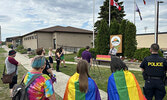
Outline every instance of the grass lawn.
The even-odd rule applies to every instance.
[[[99,67],[100,71],[99,73],[98,67],[92,67],[89,74],[90,74],[90,75],[95,81],[99,88],[104,91],[107,92],[107,87],[108,79],[111,74],[111,72],[109,68],[100,68]],[[67,65],[68,66],[67,68],[61,67],[60,68],[61,71],[66,74],[70,76],[72,76],[76,71],[76,65],[68,64]],[[139,71],[131,71],[135,76],[139,83],[141,88],[141,90],[144,85],[144,79],[143,81],[142,73]],[[164,99],[165,100],[167,100],[167,94]],[[54,68],[56,66],[55,62],[54,64]],[[166,86],[166,90],[167,92],[167,88]]]
[[[8,84],[3,84],[1,80],[0,83],[0,97],[1,95],[0,100],[11,100],[11,98],[9,98],[9,88]],[[0,75],[2,78],[1,74],[2,75],[4,67],[4,62],[6,57],[5,57],[3,53],[7,52],[3,50],[5,49],[1,48],[0,49],[0,63],[1,61],[0,68]],[[18,69],[18,73],[19,71],[18,76],[18,83],[20,83],[23,75],[28,71],[22,66],[19,66]],[[62,100],[62,98],[58,95],[56,93],[56,100]]]

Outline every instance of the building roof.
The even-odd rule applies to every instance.
[[[55,26],[51,27],[42,29],[36,30],[27,34],[23,35],[24,36],[37,32],[44,32],[49,33],[60,32],[73,33],[89,33],[90,34],[91,33],[92,35],[92,31],[84,29],[77,28],[69,26],[65,27],[61,26]]]
[[[22,38],[22,36],[15,36],[13,37],[9,37],[5,39],[11,39]]]

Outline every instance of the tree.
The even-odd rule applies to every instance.
[[[108,32],[109,28],[106,21],[105,20],[101,20],[99,28],[98,33],[96,37],[96,40],[95,47],[98,54],[103,54],[104,55],[108,54],[109,46],[109,40],[108,42],[109,38],[109,32],[108,34],[109,30]]]
[[[111,20],[115,19],[120,23],[124,16],[125,16],[124,12],[125,14],[124,7],[123,5],[122,7],[123,3],[124,2],[119,2],[120,3],[118,3],[120,7],[121,5],[121,11],[118,10],[115,6],[111,6],[111,10],[110,8],[111,12],[110,14],[111,16]],[[103,4],[104,5],[100,7],[100,11],[101,10],[98,14],[101,16],[97,17],[104,20],[108,23],[109,23],[109,0],[105,0]],[[97,27],[96,31],[97,31],[100,24],[100,21],[102,20],[98,20],[95,24],[96,29]],[[119,0],[114,0],[117,1]]]
[[[124,42],[125,38],[125,33],[127,22],[127,20],[122,20],[120,25],[119,34],[122,34],[122,53],[123,55],[121,56],[124,56],[125,47],[124,43],[125,44]]]
[[[132,23],[128,21],[126,26],[124,38],[125,39],[124,42],[124,55],[128,57],[129,58],[133,57],[134,55],[134,51],[135,53],[137,43],[136,40],[136,26]]]
[[[110,35],[115,35],[119,34],[119,26],[120,26],[117,20],[115,19],[114,18],[111,22],[109,32]]]

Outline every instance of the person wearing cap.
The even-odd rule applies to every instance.
[[[8,54],[8,56],[5,60],[6,70],[7,68],[7,74],[10,74],[16,71],[16,74],[13,78],[13,79],[12,83],[9,83],[10,95],[11,97],[12,95],[13,86],[16,84],[17,84],[17,79],[18,73],[17,66],[18,66],[21,64],[17,61],[16,61],[14,57],[16,56],[16,51],[14,50],[10,50]]]
[[[53,86],[52,81],[48,75],[44,74],[42,74],[42,72],[45,68],[46,64],[45,64],[46,62],[45,57],[40,55],[35,56],[32,60],[31,63],[32,70],[28,71],[24,78],[24,81],[23,81],[26,86],[28,83],[34,75],[40,74],[41,75],[37,77],[29,86],[26,90],[28,98],[28,100],[49,100],[47,99],[52,100],[56,100],[55,98],[55,94]]]

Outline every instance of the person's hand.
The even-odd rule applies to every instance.
[[[22,63],[18,62],[18,66],[22,65],[20,64]]]

